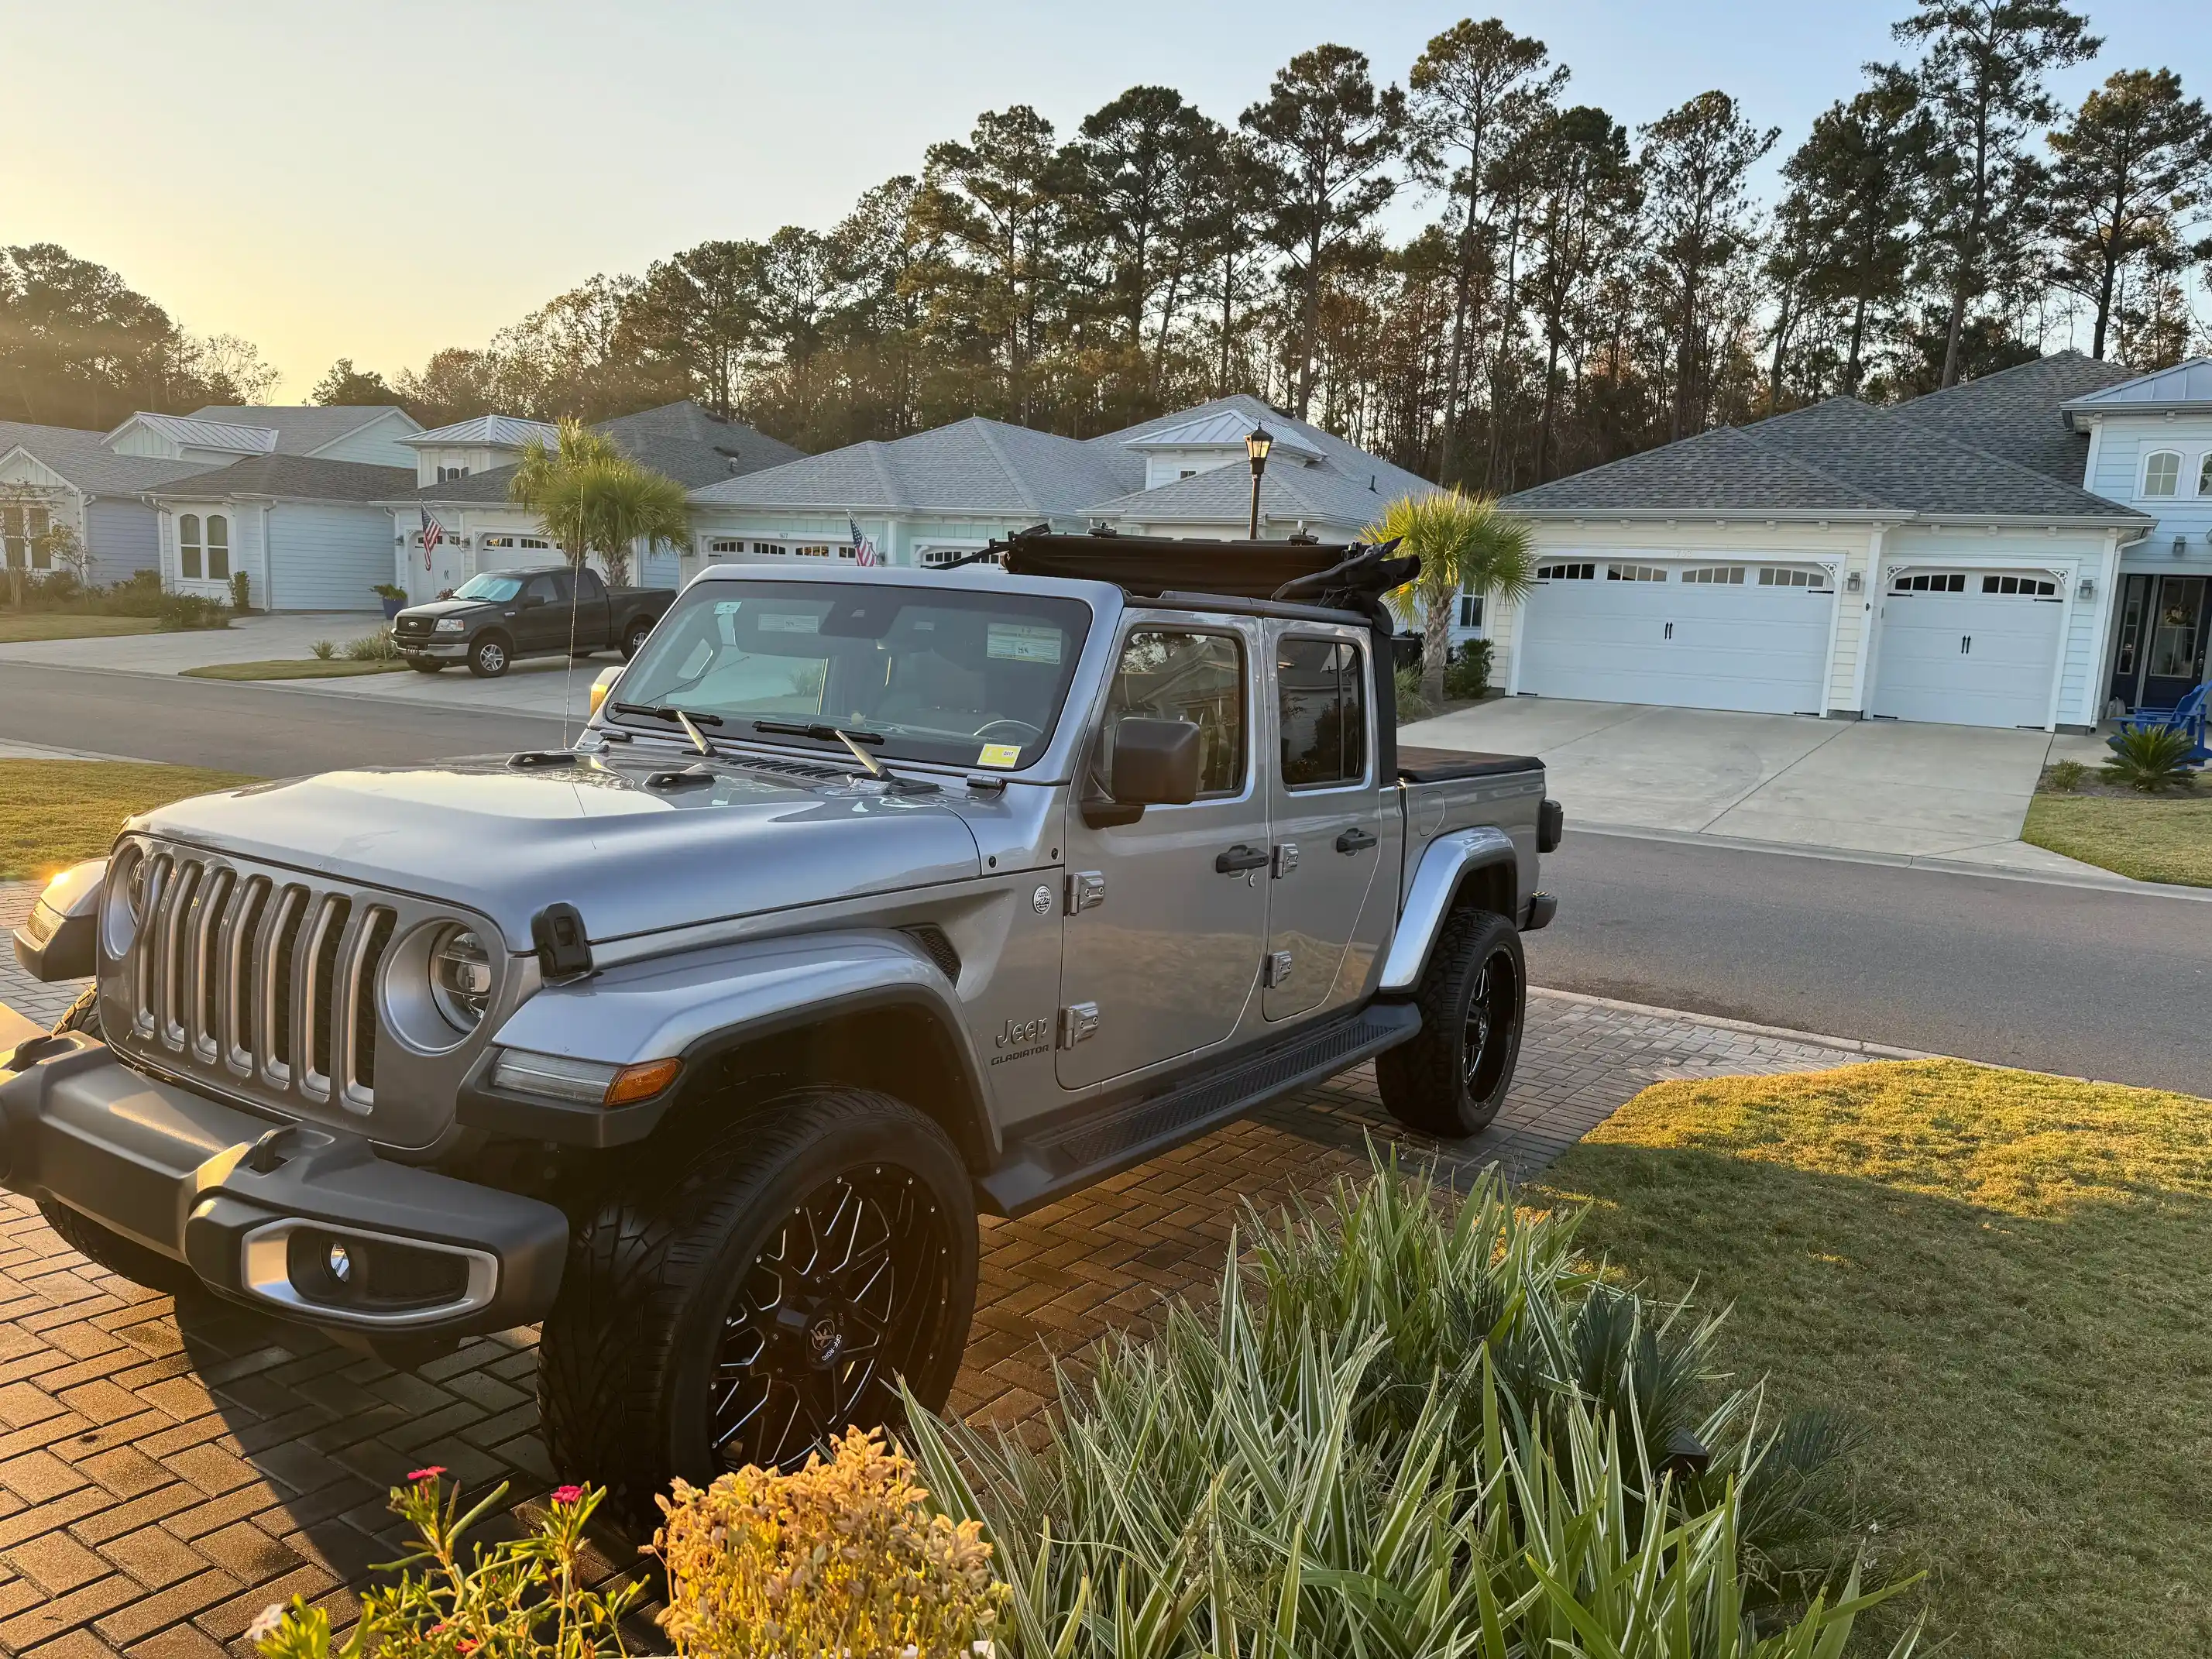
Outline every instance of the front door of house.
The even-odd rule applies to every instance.
[[[2118,640],[2114,661],[2113,697],[2130,709],[2170,709],[2204,679],[2209,635],[2212,635],[2212,615],[2208,615],[2208,604],[2212,604],[2212,579],[2199,575],[2136,574],[2127,576],[2121,599]]]

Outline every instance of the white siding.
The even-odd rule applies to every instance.
[[[270,508],[270,589],[273,608],[288,611],[366,611],[378,608],[374,586],[390,581],[392,574],[392,517],[388,508],[279,503]]]
[[[161,561],[158,520],[154,509],[140,502],[117,499],[96,499],[88,504],[86,544],[94,560],[90,574],[92,580],[104,586],[118,582],[141,570],[160,570]]]
[[[162,459],[179,459],[183,453],[181,447],[169,438],[141,423],[133,423],[108,447],[117,454]]]

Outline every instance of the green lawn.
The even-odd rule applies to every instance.
[[[2212,887],[2212,799],[2123,799],[2112,797],[2039,794],[2033,799],[2022,835],[2032,844],[2142,880]]]
[[[126,762],[0,759],[0,879],[44,878],[81,860],[105,854],[126,817],[178,799],[260,781],[249,775],[195,768]]]
[[[159,625],[154,617],[56,612],[0,611],[0,645],[52,640],[142,635],[155,632]]]
[[[362,661],[341,658],[307,659],[266,659],[206,665],[180,671],[181,676],[232,681],[258,681],[339,678],[406,671],[408,665],[402,661]]]
[[[1769,1376],[1778,1402],[1840,1406],[1873,1431],[1863,1460],[1869,1493],[1901,1517],[1888,1536],[1906,1565],[1929,1571],[1921,1598],[1946,1654],[1996,1659],[2203,1655],[2212,1648],[2212,1101],[1937,1060],[1869,1065],[1812,1075],[1662,1084],[1644,1091],[1553,1167],[1538,1192],[1594,1202],[1584,1240],[1626,1275],[1731,1311],[1721,1346],[1747,1374]]]

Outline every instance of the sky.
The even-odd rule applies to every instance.
[[[827,228],[871,185],[918,167],[928,143],[965,134],[979,111],[1027,101],[1069,135],[1085,114],[1133,83],[1166,83],[1226,124],[1265,92],[1273,72],[1298,51],[1332,40],[1367,52],[1378,79],[1401,82],[1427,39],[1473,10],[1543,40],[1573,73],[1567,98],[1603,106],[1632,128],[1710,87],[1729,91],[1753,120],[1784,130],[1768,173],[1823,107],[1856,89],[1863,61],[1897,54],[1887,31],[1905,0],[1501,0],[1477,8],[1436,0],[1115,1],[1104,6],[925,0],[360,0],[344,6],[283,0],[0,0],[8,92],[0,100],[0,244],[50,241],[113,268],[193,332],[244,335],[284,374],[278,397],[300,399],[338,356],[392,376],[445,345],[471,345],[595,272],[630,271],[707,238],[763,236],[786,222]],[[2194,94],[2212,94],[2212,38],[2198,0],[2088,0],[2103,54],[2054,83],[2071,100],[2119,67],[2170,67]],[[1406,198],[1391,213],[1401,232],[1434,209]]]

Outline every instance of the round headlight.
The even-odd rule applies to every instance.
[[[494,985],[490,953],[476,932],[464,927],[450,926],[441,930],[430,948],[428,961],[430,994],[438,1012],[455,1031],[465,1036],[474,1030],[484,1018]]]
[[[144,911],[147,860],[143,848],[135,843],[126,843],[112,854],[101,896],[103,945],[109,958],[118,960],[127,957],[135,941]]]

